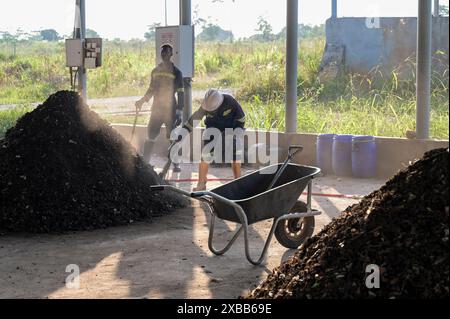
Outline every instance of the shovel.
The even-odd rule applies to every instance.
[[[171,158],[171,153],[172,149],[181,141],[175,140],[177,141],[171,141],[171,143],[168,149],[168,160],[159,176],[162,180],[166,180],[166,176],[173,162]],[[175,120],[174,125],[173,127],[175,128],[179,126],[182,122],[179,120]]]
[[[139,116],[139,110],[137,106],[135,112],[135,118],[133,127],[131,137],[129,141],[130,143],[130,145],[133,141],[136,131],[137,124]]]

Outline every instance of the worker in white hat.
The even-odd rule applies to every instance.
[[[211,128],[217,129],[221,132],[222,148],[226,152],[233,152],[232,156],[233,160],[231,164],[235,179],[241,177],[241,164],[243,153],[242,138],[239,134],[233,135],[233,145],[227,149],[225,143],[226,139],[224,134],[227,129],[231,129],[235,132],[243,132],[245,129],[245,114],[240,104],[231,95],[223,93],[215,89],[210,89],[206,94],[201,106],[183,126],[191,133],[194,129],[193,125],[194,121],[200,121],[205,117],[206,132]],[[193,191],[201,191],[206,190],[207,178],[209,167],[209,163],[213,161],[213,157],[217,161],[217,154],[214,154],[214,149],[212,149],[210,154],[204,155],[200,164],[199,171],[199,181],[197,186]],[[214,139],[214,138],[204,142],[209,145]],[[224,160],[224,151],[222,154],[222,160]],[[219,144],[219,141],[214,142]]]

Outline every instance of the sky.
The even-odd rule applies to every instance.
[[[103,37],[108,39],[119,38],[123,39],[142,38],[148,26],[154,23],[165,25],[165,1],[167,1],[167,9],[168,25],[177,25],[179,21],[178,5],[180,0],[128,0],[124,1],[100,0],[86,0],[87,20],[87,27],[96,31]],[[264,17],[272,26],[275,33],[280,31],[284,27],[286,19],[286,0],[223,0],[223,3],[214,3],[210,0],[192,0],[193,11],[198,11],[198,16],[233,32],[236,38],[248,37],[256,33],[257,21],[260,16]],[[0,9],[0,31],[6,31],[13,32],[19,28],[27,32],[50,28],[57,30],[62,35],[70,34],[73,30],[75,5],[75,0],[18,0],[10,1],[2,0],[3,4]],[[417,16],[418,0],[338,0],[338,16],[342,17],[359,16]],[[331,0],[299,0],[299,23],[315,25],[324,23],[331,14]],[[441,0],[441,4],[448,5],[450,0]]]

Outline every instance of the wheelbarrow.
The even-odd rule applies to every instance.
[[[257,171],[210,191],[203,191],[190,193],[170,185],[153,186],[151,191],[173,191],[206,203],[210,210],[211,216],[209,238],[208,244],[210,251],[216,255],[223,255],[229,250],[243,232],[246,258],[252,265],[260,265],[265,259],[270,244],[274,235],[282,246],[291,249],[296,249],[313,234],[315,225],[315,217],[322,212],[311,209],[312,195],[312,181],[322,171],[318,168],[290,163],[295,154],[303,150],[303,146],[290,146],[286,161],[282,164],[273,165]],[[250,225],[273,218],[273,223],[260,256],[257,260],[253,259],[250,254],[248,235]],[[216,218],[242,225],[223,249],[216,249],[213,243]],[[297,201],[300,196],[307,187],[307,203]]]

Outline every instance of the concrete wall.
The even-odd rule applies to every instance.
[[[382,72],[392,73],[390,72],[399,66],[401,76],[410,76],[412,64],[404,61],[411,57],[415,60],[417,40],[417,18],[411,17],[406,18],[380,18],[380,28],[368,28],[366,25],[366,18],[347,18],[329,19],[326,24],[327,49],[332,50],[334,47],[344,47],[344,63],[347,70],[353,73],[365,74],[380,65]],[[449,17],[433,17],[433,47],[435,67],[441,68],[444,63],[448,68],[449,36]],[[436,52],[443,51],[445,56]],[[325,57],[330,55],[326,52]]]
[[[410,162],[421,158],[425,152],[438,148],[449,148],[449,141],[419,140],[411,140],[399,138],[389,138],[379,137],[376,139],[377,147],[377,175],[381,178],[391,177],[401,169],[408,166]],[[287,149],[289,145],[304,145],[304,151],[294,160],[300,164],[316,166],[316,150],[317,134],[296,134],[274,133],[278,135],[279,145],[282,151],[279,160],[281,162],[287,154]],[[146,136],[147,131],[145,126],[138,126],[133,144],[140,152]],[[166,156],[168,144],[165,138],[165,134],[163,131],[155,148],[156,153]],[[128,140],[131,137],[132,125],[114,125],[113,127]],[[266,135],[266,140],[269,141],[269,132],[264,132]]]

